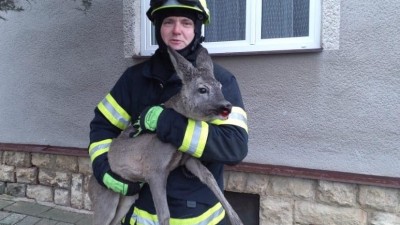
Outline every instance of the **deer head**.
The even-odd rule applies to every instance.
[[[166,107],[170,107],[185,116],[196,120],[209,121],[216,119],[227,119],[231,111],[232,105],[224,97],[222,93],[222,86],[220,82],[216,80],[213,71],[213,64],[210,56],[205,48],[202,48],[198,54],[196,61],[196,66],[193,66],[192,63],[187,60],[173,49],[168,46],[168,51],[173,65],[177,74],[182,81],[182,88],[180,92],[166,103]]]

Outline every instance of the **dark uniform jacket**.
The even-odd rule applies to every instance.
[[[163,103],[179,91],[182,84],[176,74],[169,59],[157,51],[151,59],[131,67],[126,70],[109,93],[95,109],[95,116],[90,125],[90,145],[89,150],[100,143],[109,143],[114,138],[127,126],[130,121],[136,121],[144,108]],[[214,71],[216,79],[220,81],[225,98],[232,103],[233,109],[229,119],[219,124],[207,123],[208,135],[203,149],[199,149],[194,156],[198,158],[212,172],[222,190],[223,186],[223,165],[240,163],[247,154],[248,133],[247,128],[247,119],[240,91],[235,77],[221,66],[214,64]],[[215,205],[217,200],[211,191],[195,177],[183,167],[179,167],[170,173],[167,184],[167,194],[172,218],[188,218],[198,216],[206,209]],[[159,118],[156,132],[159,139],[173,144],[178,148],[182,145],[189,119],[170,109],[165,109]],[[93,174],[101,185],[103,176],[110,169],[107,157],[108,148],[106,144],[103,150],[91,155]],[[148,185],[144,185],[139,194],[139,198],[135,203],[135,207],[155,215],[152,198]],[[120,116],[112,116],[113,113]]]

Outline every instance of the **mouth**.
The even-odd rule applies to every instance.
[[[172,39],[171,41],[170,39],[170,43],[175,45],[178,44],[179,44],[183,41],[176,39]]]
[[[228,119],[230,112],[231,111],[227,109],[225,109],[223,110],[218,114],[224,119]]]
[[[229,118],[229,114],[231,113],[231,109],[229,108],[225,108],[225,107],[223,108],[210,110],[209,113],[209,115],[215,115],[213,116],[217,119],[225,120]]]

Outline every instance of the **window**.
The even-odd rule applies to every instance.
[[[207,3],[211,13],[211,23],[203,27],[203,32],[206,38],[203,44],[208,49],[211,54],[250,54],[263,52],[300,51],[309,51],[321,48],[321,0],[212,0],[208,0]],[[149,55],[153,54],[157,47],[154,37],[154,28],[148,20],[142,20],[141,29],[142,30],[140,55]],[[145,13],[149,5],[149,0],[145,0],[145,2],[142,6],[142,18],[146,18]]]

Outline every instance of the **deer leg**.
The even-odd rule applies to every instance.
[[[219,187],[214,177],[210,171],[198,160],[193,158],[189,158],[185,163],[186,168],[192,173],[197,176],[200,180],[202,182],[208,186],[218,199],[220,201],[227,213],[230,221],[232,225],[243,225],[239,217],[225,197],[223,193]]]
[[[119,201],[119,194],[105,188],[98,183],[93,176],[92,176],[89,182],[90,198],[92,202],[94,215],[93,218],[93,225],[112,225],[111,222],[115,216]]]
[[[137,195],[131,196],[127,196],[119,195],[119,202],[118,207],[116,211],[116,213],[111,223],[109,224],[113,225],[117,225],[120,224],[121,221],[124,216],[126,215],[130,208],[137,198]],[[128,218],[127,218],[128,220],[130,219]]]
[[[156,210],[157,215],[159,222],[160,225],[169,225],[170,214],[168,205],[167,200],[166,189],[167,175],[163,176],[163,174],[159,175],[161,176],[156,176],[148,182],[149,184],[153,199],[153,200]]]

